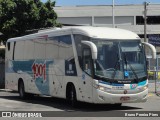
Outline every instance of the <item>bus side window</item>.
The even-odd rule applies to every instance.
[[[14,59],[13,58],[13,50],[14,42],[7,42],[6,47],[6,58],[10,60]]]
[[[10,51],[10,42],[8,42],[7,45],[8,51]]]
[[[12,60],[14,60],[15,52],[16,41],[15,43],[14,41],[13,52]]]

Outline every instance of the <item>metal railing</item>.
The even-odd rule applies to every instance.
[[[149,70],[148,73],[148,78],[151,82],[153,80],[155,84],[155,93],[158,95],[160,95],[160,70],[156,70],[156,68],[153,70]]]

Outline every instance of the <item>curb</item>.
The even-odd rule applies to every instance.
[[[1,91],[4,92],[13,92],[13,90],[7,89],[0,89],[0,93]]]

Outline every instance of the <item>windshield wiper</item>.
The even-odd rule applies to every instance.
[[[120,67],[120,60],[118,54],[117,55],[117,59],[116,63],[114,67],[114,70],[111,78],[114,79],[116,74],[116,72],[118,69],[118,67]],[[119,68],[119,69],[120,69],[121,68]]]
[[[127,60],[126,54],[124,52],[124,59],[126,66],[126,71],[127,69],[127,64],[128,64],[136,79],[135,78],[135,82],[138,82],[138,77],[133,67],[132,66]]]

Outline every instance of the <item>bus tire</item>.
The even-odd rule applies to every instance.
[[[70,98],[72,107],[77,107],[77,100],[75,87],[72,85],[72,87],[70,88],[72,88],[70,92]]]
[[[68,93],[67,98],[69,102],[72,107],[77,107],[77,102],[76,91],[74,85],[72,85],[74,84],[70,85],[67,91],[68,92],[67,95]]]
[[[19,84],[19,88],[18,89],[20,98],[23,99],[27,98],[26,97],[26,95],[23,81],[20,81]]]

